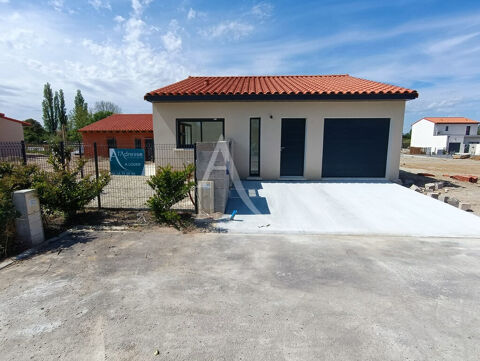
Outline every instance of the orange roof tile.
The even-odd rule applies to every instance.
[[[464,117],[425,117],[421,119],[425,119],[434,123],[455,124],[476,124],[480,122]]]
[[[390,98],[413,99],[419,96],[417,91],[393,85],[363,79],[346,75],[323,75],[269,76],[227,76],[223,77],[209,76],[191,77],[147,93],[144,98],[149,101],[164,100],[181,97],[200,97],[206,100],[214,98],[253,98],[257,96],[271,97],[290,98],[310,96],[312,99],[337,97],[342,98]]]
[[[152,114],[115,114],[79,129],[80,132],[101,131],[153,131],[153,125]]]

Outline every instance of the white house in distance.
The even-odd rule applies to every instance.
[[[468,152],[468,144],[480,144],[480,135],[476,135],[480,122],[464,117],[426,117],[419,120],[412,125],[411,141],[410,146],[412,147],[427,148],[433,154],[446,153],[459,153]]]
[[[6,117],[4,113],[0,113],[0,142],[20,142],[24,140],[24,136],[23,129],[24,126],[32,126],[29,123],[11,118]]]
[[[406,100],[418,98],[418,93],[414,90],[345,75],[331,75],[189,77],[181,81],[147,93],[144,98],[153,104],[153,123],[155,144],[175,144],[178,152],[191,152],[194,144],[198,142],[209,142],[225,139],[232,141],[234,163],[240,177],[270,180],[282,179],[369,178],[398,179],[403,121]]]

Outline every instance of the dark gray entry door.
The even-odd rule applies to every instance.
[[[144,140],[145,144],[145,161],[154,161],[154,143],[153,139],[150,139],[148,138]]]
[[[289,118],[282,119],[281,140],[281,155],[280,176],[303,176],[304,170],[305,135],[305,119]]]
[[[359,177],[382,178],[386,176],[386,165],[388,149],[390,119],[386,118],[376,118],[372,119],[356,118],[351,119],[347,118],[337,119],[325,119],[323,149],[322,172],[322,177]]]
[[[462,145],[458,142],[452,142],[454,143],[449,143],[448,148],[448,153],[456,153],[460,152],[460,145]]]

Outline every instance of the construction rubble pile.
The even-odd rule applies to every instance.
[[[441,181],[431,183],[426,183],[424,187],[419,187],[414,184],[409,187],[415,191],[426,195],[445,203],[447,203],[462,210],[471,211],[471,204],[466,202],[462,202],[454,197],[448,195],[449,189],[445,187],[445,182]]]

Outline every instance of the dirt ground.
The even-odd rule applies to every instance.
[[[449,177],[452,175],[471,175],[480,177],[480,160],[466,159],[441,158],[419,155],[410,155],[402,154],[400,162],[400,177],[405,183],[405,180],[410,181],[419,186],[424,186],[425,183],[429,183],[437,181],[443,181],[447,182],[446,187],[448,194],[463,202],[467,202],[471,204],[472,211],[476,214],[480,216],[480,183],[475,184],[473,183],[458,181]],[[435,175],[426,177],[418,175],[418,173],[429,173]],[[445,189],[439,191],[444,193]]]

